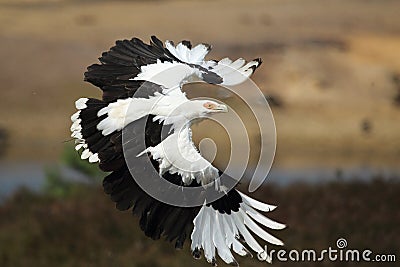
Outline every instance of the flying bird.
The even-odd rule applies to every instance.
[[[186,239],[190,239],[192,256],[197,259],[203,254],[208,263],[216,264],[217,255],[228,264],[238,265],[233,253],[243,256],[251,255],[251,251],[256,252],[259,260],[271,260],[255,236],[271,244],[283,245],[282,241],[267,232],[262,228],[283,229],[285,225],[267,218],[262,212],[272,211],[276,206],[263,203],[244,194],[235,189],[226,188],[218,179],[223,173],[202,157],[192,140],[191,124],[194,119],[200,120],[219,112],[228,112],[227,106],[210,99],[194,100],[188,99],[182,89],[184,84],[198,81],[229,86],[243,83],[260,65],[262,60],[258,59],[247,62],[241,58],[234,61],[227,58],[218,61],[205,59],[211,48],[208,44],[199,44],[193,47],[189,41],[183,41],[175,46],[173,42],[167,40],[164,45],[158,38],[152,35],[149,45],[137,38],[119,41],[99,58],[99,63],[89,66],[84,79],[102,90],[102,99],[88,98],[80,98],[74,103],[78,111],[71,116],[72,123],[71,131],[81,158],[92,163],[98,163],[100,169],[110,173],[103,180],[104,192],[109,194],[119,210],[130,210],[140,218],[140,226],[146,235],[154,239],[164,238],[174,243],[176,248],[182,248]],[[222,192],[222,197],[209,203],[194,207],[176,206],[158,200],[144,191],[133,178],[123,151],[123,130],[130,125],[134,125],[143,120],[147,121],[144,132],[146,148],[137,157],[148,157],[152,166],[159,174],[160,178],[181,187],[205,186],[214,183],[214,190]],[[162,127],[170,127],[166,138],[161,137]],[[133,166],[139,168],[144,166]]]

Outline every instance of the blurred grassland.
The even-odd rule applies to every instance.
[[[165,241],[155,243],[139,230],[137,218],[133,219],[129,212],[122,213],[115,210],[113,203],[105,195],[100,188],[81,185],[75,185],[75,189],[69,192],[68,199],[45,195],[36,195],[22,190],[0,207],[0,265],[5,267],[34,266],[162,266],[209,266],[204,260],[196,261],[191,257],[187,243],[182,251],[175,251],[172,244]],[[274,234],[285,240],[285,249],[314,249],[320,251],[329,247],[336,248],[336,240],[341,237],[348,240],[348,248],[364,250],[368,248],[375,253],[398,254],[400,243],[399,225],[400,215],[397,205],[400,200],[400,183],[396,181],[384,181],[377,179],[369,183],[355,181],[350,183],[332,182],[328,184],[317,186],[298,184],[283,188],[271,186],[265,187],[257,191],[256,198],[266,201],[272,200],[280,206],[267,216],[286,223],[289,227],[282,231],[273,231]],[[237,257],[242,266],[265,266],[266,262],[260,263],[255,259],[241,258]],[[323,266],[371,266],[365,263],[323,262]],[[291,262],[286,263],[275,261],[273,266],[293,266]],[[297,266],[312,266],[309,262],[293,264]],[[392,263],[386,263],[382,266],[397,266]],[[280,249],[270,245],[268,249]],[[225,266],[219,259],[219,266]]]

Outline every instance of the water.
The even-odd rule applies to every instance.
[[[33,191],[37,192],[43,187],[45,179],[44,171],[44,167],[43,163],[35,163],[30,162],[26,163],[0,163],[0,198],[4,198],[8,196],[14,192],[21,187],[25,186]]]
[[[400,168],[391,167],[389,168],[384,168],[365,166],[358,166],[348,167],[340,169],[331,167],[317,168],[308,167],[302,168],[272,168],[266,181],[282,186],[286,186],[297,182],[301,182],[314,184],[328,182],[334,180],[348,181],[356,178],[360,180],[367,181],[377,177],[387,178],[400,177]],[[45,171],[47,167],[58,166],[56,163],[48,162],[0,162],[0,201],[5,199],[11,195],[17,190],[22,187],[27,188],[35,192],[39,192],[45,184],[45,179],[46,175]],[[86,183],[90,180],[86,176],[74,170],[64,166],[59,166],[62,176],[71,181],[84,182]]]
[[[0,162],[0,202],[8,197],[22,187],[28,188],[34,192],[39,192],[44,187],[46,178],[46,168],[58,166],[63,177],[67,177],[67,180],[86,183],[90,180],[86,176],[70,168],[63,166],[59,166],[58,164],[50,162]]]

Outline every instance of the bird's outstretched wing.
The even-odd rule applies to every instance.
[[[215,74],[221,78],[218,82],[213,82],[223,85],[230,86],[239,84],[243,82],[252,75],[256,68],[260,66],[262,62],[260,58],[255,59],[247,63],[244,59],[240,58],[234,61],[228,58],[217,61],[218,60],[210,60],[206,61],[205,57],[211,49],[211,46],[207,44],[199,44],[193,47],[189,41],[184,41],[175,46],[172,42],[168,41],[166,43],[166,49],[177,58],[193,67],[203,69]],[[207,82],[204,78],[203,80]]]
[[[118,41],[108,52],[104,52],[99,59],[100,63],[89,66],[84,79],[89,82],[98,87],[103,91],[102,100],[83,98],[79,99],[76,103],[77,112],[71,118],[73,123],[71,127],[72,137],[76,139],[76,150],[82,150],[81,159],[87,159],[91,162],[100,162],[100,167],[106,169],[109,162],[123,161],[123,158],[119,152],[123,149],[116,140],[122,138],[121,127],[121,121],[124,125],[125,120],[124,116],[129,106],[129,100],[134,94],[136,98],[148,98],[156,93],[161,93],[163,89],[160,85],[149,82],[131,80],[140,73],[142,66],[155,63],[159,60],[172,62],[175,58],[163,45],[157,38],[153,37],[150,45],[144,43],[140,40],[136,38],[129,40]],[[100,110],[110,109],[111,107],[120,112],[115,112],[119,120],[112,120],[108,112],[99,115]],[[103,129],[97,126],[104,121]]]
[[[141,66],[141,72],[132,80],[144,80],[161,85],[168,91],[176,89],[181,89],[184,83],[196,81],[204,81],[211,84],[218,84],[228,86],[236,85],[242,83],[251,76],[255,69],[259,67],[262,62],[260,58],[247,62],[241,58],[234,61],[228,58],[223,59],[218,61],[214,60],[204,60],[211,48],[209,44],[199,44],[193,47],[189,41],[183,41],[176,46],[170,41],[166,41],[165,50],[174,56],[175,60],[169,61],[163,61],[159,59],[154,63]]]
[[[181,88],[183,84],[191,80],[200,79],[210,83],[233,84],[243,82],[259,65],[261,60],[255,60],[246,64],[242,58],[233,62],[227,58],[220,61],[206,61],[205,57],[210,50],[210,46],[206,44],[200,44],[192,48],[190,42],[186,41],[181,42],[176,47],[168,40],[165,47],[161,41],[152,35],[150,44],[146,44],[137,38],[119,41],[99,58],[100,63],[89,66],[85,76],[85,80],[99,87],[103,92],[102,100],[82,98],[76,102],[77,111],[72,117],[73,123],[71,127],[72,135],[77,140],[76,150],[82,149],[81,159],[87,159],[91,162],[97,162],[105,159],[104,152],[108,151],[110,141],[120,135],[120,131],[131,122],[150,114],[149,110],[157,100],[156,95],[161,97],[176,105],[188,100],[182,92]],[[187,134],[189,146],[194,146],[190,136]],[[164,124],[173,122],[164,119]],[[133,107],[133,111],[128,109]]]
[[[90,65],[84,75],[85,81],[89,82],[98,87],[103,91],[103,100],[106,102],[113,102],[118,99],[122,99],[133,96],[145,81],[132,80],[141,72],[141,67],[155,63],[159,60],[162,62],[172,62],[178,60],[165,48],[160,40],[153,36],[149,45],[137,38],[129,40],[117,40],[115,46],[111,47],[109,51],[103,53],[99,59],[100,63]],[[147,82],[146,87],[138,97],[146,97],[162,90],[160,85]]]
[[[103,53],[99,59],[100,63],[91,65],[85,73],[85,81],[89,82],[103,90],[103,100],[107,102],[112,102],[118,99],[129,97],[134,95],[138,89],[147,81],[148,93],[160,92],[161,86],[165,89],[181,84],[193,71],[198,71],[205,77],[204,81],[212,83],[220,83],[221,79],[219,76],[198,65],[189,64],[181,60],[172,54],[163,44],[158,38],[152,35],[150,44],[146,44],[138,38],[134,38],[130,40],[121,40],[116,42],[115,46],[111,47],[109,51]],[[160,72],[167,70],[174,67],[174,71],[167,76],[161,75],[160,77]],[[158,78],[154,85],[150,87],[151,78],[156,75]]]
[[[150,44],[146,44],[138,38],[117,41],[115,46],[112,47],[99,58],[100,64],[94,64],[90,66],[85,74],[85,80],[102,89],[103,91],[103,100],[110,102],[133,95],[136,91],[145,81],[154,83],[154,87],[148,89],[155,91],[159,91],[161,86],[165,89],[180,88],[182,84],[194,80],[202,80],[211,84],[232,85],[239,84],[249,77],[261,63],[261,59],[256,59],[247,63],[245,60],[240,58],[235,61],[225,58],[219,61],[213,60],[206,61],[205,56],[209,53],[211,46],[207,44],[199,44],[193,47],[189,41],[183,41],[176,46],[170,41],[165,42],[165,48],[161,41],[152,35]]]

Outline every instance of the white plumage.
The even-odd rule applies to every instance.
[[[237,255],[244,256],[250,253],[237,239],[238,235],[242,235],[245,241],[252,251],[256,252],[259,257],[264,257],[265,250],[261,246],[254,238],[251,233],[252,232],[269,243],[277,245],[283,245],[283,242],[270,234],[264,230],[253,221],[256,220],[261,224],[271,229],[284,229],[285,225],[274,221],[265,217],[253,209],[260,206],[257,201],[239,192],[243,196],[245,196],[247,201],[241,204],[238,212],[234,212],[230,215],[220,213],[211,207],[204,205],[194,220],[194,229],[191,236],[192,241],[191,250],[204,249],[207,261],[211,263],[215,257],[215,249],[220,257],[228,264],[237,263],[230,250],[232,249]],[[207,232],[209,227],[214,231]],[[253,207],[250,203],[256,204]]]
[[[192,141],[191,130],[187,124],[179,129],[175,129],[175,132],[168,137],[155,147],[149,147],[137,156],[140,156],[147,152],[150,153],[153,158],[159,162],[159,171],[161,175],[168,170],[171,174],[178,173],[182,178],[184,184],[189,185],[194,180],[204,185],[208,184],[218,178],[219,176],[218,170],[199,153]]]

